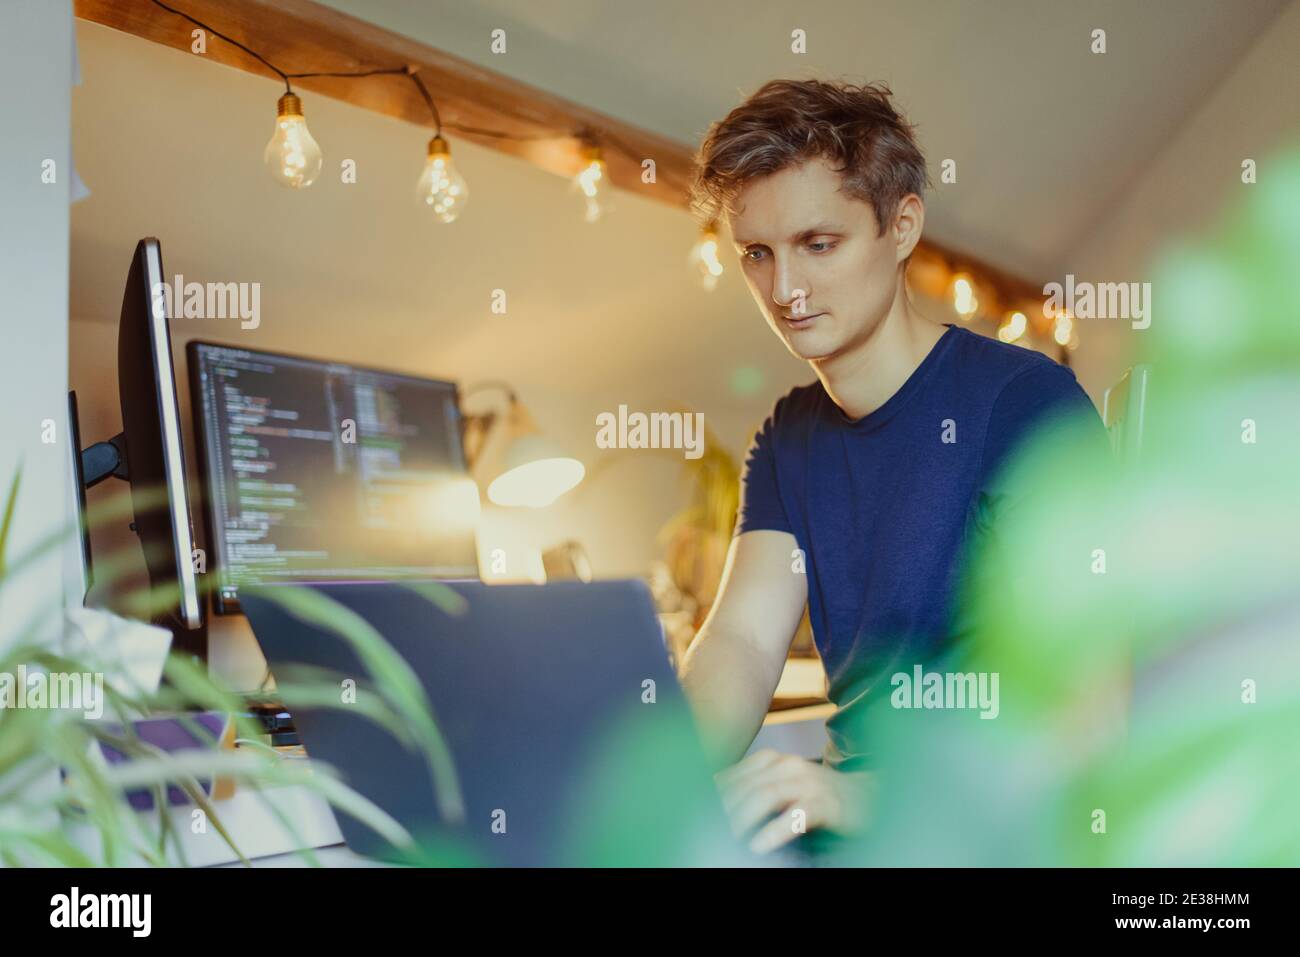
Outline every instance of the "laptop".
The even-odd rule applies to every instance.
[[[752,863],[747,853],[733,840],[667,652],[649,591],[643,582],[630,580],[493,586],[470,581],[282,584],[241,589],[241,601],[310,758],[331,766],[349,786],[387,813],[416,840],[401,846],[346,812],[334,809],[346,844],[360,855],[410,863],[482,866],[680,866]],[[446,751],[441,756],[387,731],[358,705],[393,696],[393,682],[377,686],[375,672],[383,669],[341,633],[349,620],[355,632],[359,620],[383,637],[419,680]],[[304,666],[332,672],[326,683],[340,689],[340,704],[323,707],[288,676]],[[323,607],[324,615],[299,608],[304,596]]]

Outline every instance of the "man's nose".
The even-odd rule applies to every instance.
[[[792,269],[788,260],[784,261],[777,259],[774,265],[772,294],[773,302],[781,312],[791,315],[799,315],[807,310],[806,301],[810,295],[806,280]]]
[[[790,265],[790,261],[774,255],[774,268],[772,268],[772,301],[779,310],[791,316],[797,315],[804,307],[809,291],[807,283]]]

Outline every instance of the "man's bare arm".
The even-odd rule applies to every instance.
[[[731,542],[716,600],[684,659],[681,679],[711,761],[718,767],[739,761],[759,730],[782,672],[789,648],[807,601],[806,574],[793,570],[796,539],[787,532],[762,530],[743,533]]]

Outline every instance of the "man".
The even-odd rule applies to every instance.
[[[1017,443],[1050,417],[1083,412],[1103,431],[1091,403],[1069,370],[1036,352],[923,318],[906,297],[905,269],[924,227],[926,163],[909,126],[892,105],[888,88],[779,80],[770,82],[710,130],[698,155],[693,204],[703,219],[726,221],[735,242],[743,275],[769,326],[791,353],[809,364],[817,380],[780,398],[755,438],[745,460],[740,510],[717,599],[684,660],[683,682],[707,745],[721,771],[718,778],[733,826],[762,853],[798,837],[794,811],[804,827],[849,834],[865,826],[871,780],[853,724],[885,667],[939,651],[954,639],[959,561],[972,525],[984,521],[1000,467]],[[806,603],[837,711],[827,725],[829,739],[824,764],[764,750],[740,761],[761,725]]]

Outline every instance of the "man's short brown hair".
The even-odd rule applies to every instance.
[[[696,156],[695,175],[691,191],[691,209],[703,225],[718,221],[724,213],[735,214],[734,201],[747,182],[820,156],[826,158],[842,176],[843,191],[872,205],[881,236],[892,222],[902,199],[910,193],[921,195],[929,182],[925,159],[915,139],[914,129],[890,103],[891,91],[884,84],[837,85],[814,80],[797,81],[773,79],[710,128]]]

